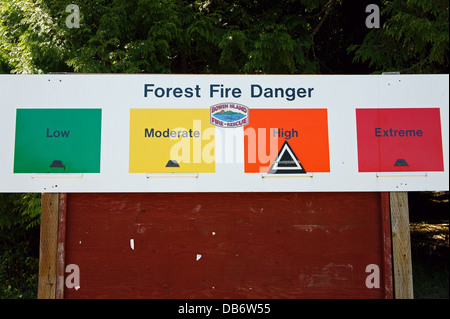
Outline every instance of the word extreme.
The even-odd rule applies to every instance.
[[[191,129],[187,130],[188,129],[176,130],[170,130],[168,127],[165,131],[156,130],[153,128],[149,129],[145,127],[144,136],[147,137],[152,137],[161,138],[159,137],[168,138],[177,138],[181,137],[184,138],[190,137],[188,138],[196,138],[200,137],[200,133],[199,131],[195,131]]]
[[[400,130],[389,128],[390,129],[375,128],[375,136],[378,137],[422,137],[423,134],[422,130]]]

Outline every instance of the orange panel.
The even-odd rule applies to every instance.
[[[327,109],[250,109],[249,114],[249,125],[245,126],[245,173],[266,173],[273,162],[284,142],[287,141],[306,172],[330,172],[328,132]]]

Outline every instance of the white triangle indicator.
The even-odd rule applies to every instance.
[[[285,141],[278,154],[276,158],[269,169],[268,174],[306,174],[306,172],[297,158],[295,154],[290,146],[287,141]]]

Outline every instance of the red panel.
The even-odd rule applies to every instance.
[[[408,108],[408,109],[356,109],[359,172],[383,172],[406,171],[443,171],[443,159],[440,117],[440,112],[439,108],[417,109]]]
[[[64,298],[379,298],[392,297],[390,242],[386,243],[385,214],[386,206],[378,193],[191,193],[111,194],[69,194],[67,199],[66,264],[77,264],[80,269],[80,290],[65,288]],[[377,264],[380,268],[381,288],[367,288],[365,282],[368,275],[365,271],[367,264]],[[134,240],[134,250],[130,244],[130,239]]]

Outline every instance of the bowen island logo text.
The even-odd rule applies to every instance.
[[[217,104],[210,107],[210,123],[218,127],[231,128],[239,127],[247,125],[249,122],[248,112],[249,108],[241,104],[231,103],[223,103],[221,104]]]

